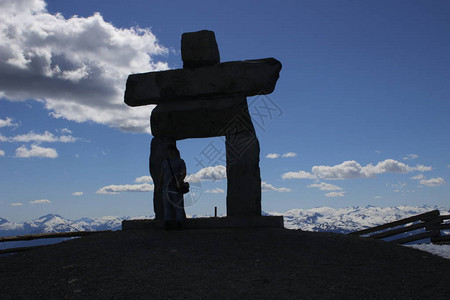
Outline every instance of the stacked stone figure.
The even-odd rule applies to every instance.
[[[182,34],[181,47],[183,69],[129,75],[126,86],[125,103],[131,106],[157,104],[151,115],[151,129],[153,136],[150,153],[150,171],[155,187],[153,200],[156,219],[163,218],[163,210],[162,192],[158,187],[161,164],[167,157],[166,149],[169,144],[175,144],[177,140],[189,138],[200,138],[225,136],[227,179],[227,216],[261,216],[261,182],[259,164],[260,147],[248,109],[246,97],[273,93],[281,68],[281,63],[273,58],[220,63],[220,55],[213,31],[204,31]]]

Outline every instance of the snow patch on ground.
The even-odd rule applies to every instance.
[[[407,247],[411,247],[419,250],[428,252],[432,254],[440,256],[447,259],[450,259],[450,245],[445,245],[425,244],[414,244],[412,245],[406,245]]]

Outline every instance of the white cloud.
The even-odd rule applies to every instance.
[[[142,184],[132,185],[111,185],[103,187],[95,192],[98,194],[118,194],[121,192],[148,192],[153,190],[154,186],[150,184],[146,183]]]
[[[89,17],[74,16],[68,19],[60,14],[50,14],[47,10],[44,0],[0,1],[0,39],[2,43],[0,47],[0,95],[12,101],[22,101],[28,99],[38,99],[44,102],[46,109],[51,110],[51,116],[79,122],[91,121],[119,128],[126,131],[149,132],[149,124],[148,119],[152,106],[141,108],[131,108],[122,103],[127,76],[131,73],[154,71],[168,69],[167,63],[155,61],[154,56],[167,54],[168,50],[159,44],[155,36],[149,29],[133,28],[118,28],[104,20],[99,12]]]
[[[45,158],[50,158],[54,159],[54,158],[58,157],[57,151],[53,148],[46,148],[35,145],[31,145],[31,149],[27,149],[24,145],[16,149],[16,153],[15,157],[20,158],[38,157]]]
[[[0,150],[0,156],[5,156],[5,151],[4,150]]]
[[[83,194],[83,192],[75,192],[71,194],[74,196],[82,196]]]
[[[17,206],[15,207],[19,206],[23,206],[23,203],[10,203],[11,206]]]
[[[442,185],[446,183],[444,179],[440,177],[435,178],[425,179],[420,180],[420,184],[428,186],[437,186]]]
[[[403,160],[410,160],[417,159],[419,156],[415,154],[410,154],[406,155],[404,158],[403,156]]]
[[[413,171],[418,171],[422,172],[431,171],[432,169],[432,167],[430,166],[416,165],[416,168],[415,166]]]
[[[314,166],[311,172],[319,178],[328,179],[328,180],[337,179],[368,178],[373,177],[379,174],[388,173],[407,173],[415,171],[429,171],[433,168],[427,166],[419,165],[412,167],[398,161],[391,159],[387,159],[375,165],[369,164],[363,167],[357,161],[346,161],[338,165],[332,166]]]
[[[345,193],[346,192],[329,192],[331,193],[326,193],[325,196],[328,197],[343,197]]]
[[[0,120],[0,128],[5,127],[16,127],[19,125],[16,123],[14,123],[13,119],[9,117],[5,117],[7,118],[5,120],[1,119]],[[1,47],[0,49],[1,51]],[[0,54],[1,56],[1,52]]]
[[[272,185],[267,183],[263,181],[261,183],[261,187],[262,191],[268,191],[285,192],[291,192],[291,190],[290,188],[280,187],[282,188],[277,188]]]
[[[316,179],[317,177],[317,176],[308,172],[303,171],[300,171],[296,172],[287,172],[283,174],[282,175],[282,179]]]
[[[219,188],[215,188],[211,189],[208,189],[204,192],[206,193],[210,193],[215,194],[222,193],[226,192],[223,189]]]
[[[282,158],[289,158],[296,157],[297,155],[297,153],[292,152],[288,152],[281,155]],[[266,155],[266,158],[273,159],[279,158],[280,156],[280,154],[276,153],[270,153]]]
[[[47,204],[51,203],[51,201],[47,199],[39,199],[41,200],[36,200],[28,202],[31,204]]]
[[[197,173],[188,175],[185,180],[189,182],[196,182],[208,180],[215,181],[219,180],[226,179],[226,167],[222,165],[216,165],[218,166],[210,167],[206,167],[198,171]]]
[[[424,174],[420,173],[415,176],[411,177],[411,179],[418,180],[424,179],[425,178]]]
[[[62,128],[58,131],[64,134],[70,134],[68,135],[72,134],[72,131],[67,128]]]
[[[2,136],[1,140],[3,141],[14,142],[30,142],[41,143],[45,142],[52,143],[57,142],[68,143],[72,143],[77,141],[79,139],[69,135],[65,135],[57,137],[53,133],[46,131],[42,134],[37,134],[32,131],[28,133],[11,137],[6,137]]]
[[[323,182],[322,182],[315,184],[311,184],[306,187],[311,188],[317,188],[320,190],[325,191],[329,191],[342,190],[342,188],[338,186],[330,184]]]
[[[137,183],[146,183],[153,182],[152,177],[150,176],[142,176],[135,179],[136,184]]]
[[[400,189],[406,186],[407,184],[404,182],[399,182],[395,184],[391,184],[392,189],[393,188]]]
[[[289,158],[296,157],[297,155],[297,153],[291,152],[287,152],[289,153],[285,153],[281,156],[284,158]]]

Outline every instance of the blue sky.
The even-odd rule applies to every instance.
[[[249,97],[248,102],[261,147],[261,174],[263,185],[263,210],[280,212],[295,208],[309,208],[321,206],[340,207],[365,205],[390,206],[423,204],[449,207],[450,144],[449,140],[450,90],[450,3],[446,1],[194,1],[112,1],[0,0],[0,216],[11,221],[27,220],[49,213],[58,213],[67,218],[152,215],[152,183],[147,176],[150,135],[149,116],[152,107],[130,108],[123,104],[123,93],[127,75],[131,73],[181,68],[180,41],[181,33],[207,29],[215,31],[222,61],[275,57],[284,64],[275,91],[267,97]],[[203,191],[187,209],[188,214],[212,214],[216,205],[225,214],[226,180],[220,158],[225,148],[221,138],[181,140],[179,146],[192,180]],[[208,159],[204,154],[215,148],[216,159]]]

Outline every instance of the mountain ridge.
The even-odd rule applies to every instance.
[[[367,206],[356,206],[340,208],[320,207],[309,209],[292,209],[282,213],[276,212],[263,212],[263,215],[283,215],[285,227],[289,229],[300,229],[306,231],[345,233],[379,225],[437,209],[443,214],[450,214],[450,208],[429,205],[382,207],[369,205]],[[140,217],[125,217],[105,216],[98,218],[89,218],[85,217],[74,220],[70,220],[63,217],[58,214],[48,214],[33,220],[16,223],[12,222],[0,217],[0,236],[5,236],[42,233],[59,232],[89,231],[112,230],[121,230],[121,221],[131,219],[153,218],[152,216]],[[207,217],[209,216],[195,215],[190,217]]]

